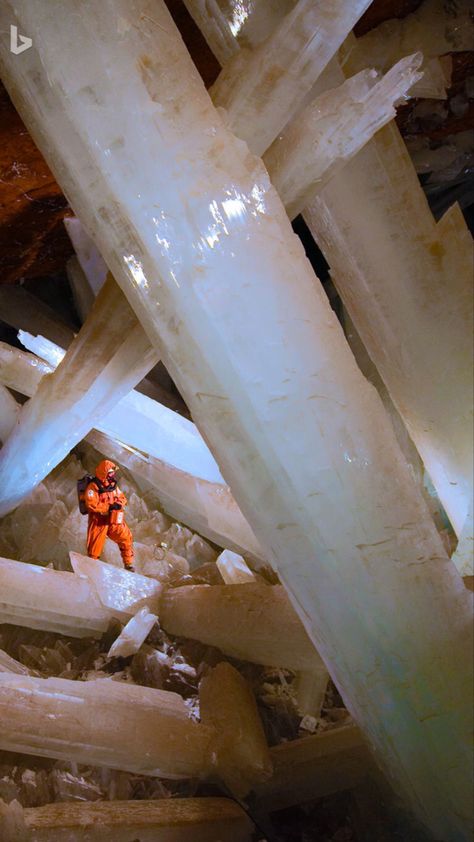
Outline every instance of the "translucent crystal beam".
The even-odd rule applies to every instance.
[[[95,419],[99,419],[145,375],[158,359],[141,327],[136,326],[136,318],[124,296],[115,296],[115,283],[110,276],[98,296],[88,319],[56,370],[50,376],[43,378],[34,396],[21,410],[18,422],[0,453],[0,515],[5,515],[30,493],[33,489],[93,427]]]
[[[195,639],[207,644],[216,646],[230,656],[269,666],[284,667],[295,670],[319,670],[322,666],[321,661],[305,631],[282,586],[271,586],[259,583],[206,586],[202,585],[191,585],[171,589],[164,593],[160,606],[160,621],[164,629],[172,634]]]
[[[305,209],[305,220],[329,263],[339,293],[419,451],[458,536],[465,531],[473,488],[473,383],[471,375],[473,280],[472,239],[458,207],[452,207],[436,225],[403,141],[393,122],[375,136]],[[343,73],[333,62],[329,85],[344,81]],[[240,136],[252,143],[253,127],[239,126]],[[461,36],[457,19],[453,20],[455,44]],[[300,166],[300,161],[285,162],[288,172]],[[244,67],[238,71],[238,84],[243,84]],[[298,133],[298,119],[288,131]],[[415,46],[420,42],[415,38],[409,43]],[[465,560],[460,569],[466,571]],[[408,213],[412,224],[406,223]]]
[[[112,437],[191,474],[211,482],[224,483],[216,462],[194,424],[174,411],[143,394],[135,390],[126,391],[129,379],[125,386],[115,387],[116,405],[110,410],[111,399],[105,406],[99,404],[93,426]],[[62,349],[41,337],[33,337],[20,331],[19,338],[23,345],[55,367],[64,355]],[[144,362],[143,369],[148,365],[153,353],[142,327],[137,323],[126,341],[126,354],[136,344]],[[118,289],[124,304],[128,306],[122,292]],[[100,384],[93,389],[95,396]],[[148,348],[148,353],[144,355],[144,349]]]
[[[214,105],[225,107],[229,121],[236,135],[245,138],[252,152],[261,155],[299,108],[321,73],[365,10],[370,4],[370,0],[324,0],[316,4],[311,0],[298,0],[295,6],[284,18],[265,42],[251,51],[238,54],[227,63],[211,90]]]
[[[190,721],[183,699],[177,694],[105,679],[84,682],[55,678],[44,679],[0,673],[0,717],[2,724],[0,735],[0,748],[4,750],[55,758],[98,766],[106,766],[132,772],[172,778],[201,777],[208,771],[210,764],[210,746],[214,730]]]
[[[247,815],[237,803],[230,799],[208,797],[195,799],[169,798],[151,801],[140,800],[128,801],[69,803],[55,803],[35,808],[28,808],[23,811],[25,830],[32,836],[6,836],[3,842],[74,842],[127,842],[138,839],[142,842],[210,842],[218,839],[227,842],[251,842],[253,826]]]
[[[273,770],[268,746],[256,702],[251,687],[242,675],[228,663],[221,662],[203,677],[199,686],[199,694],[201,721],[205,724],[215,728],[217,737],[213,748],[217,775],[237,798],[244,798],[254,786],[270,778]]]
[[[443,547],[401,455],[380,400],[358,370],[341,329],[292,232],[286,214],[261,165],[225,127],[213,106],[163,4],[146,0],[105,0],[95,7],[92,26],[88,2],[50,0],[46,7],[19,0],[0,7],[1,31],[7,33],[13,20],[22,33],[34,32],[36,41],[17,62],[5,33],[0,40],[0,61],[7,88],[89,230],[95,230],[98,246],[180,389],[200,429],[216,454],[224,476],[287,587],[311,637],[320,650],[349,707],[377,749],[398,788],[442,839],[453,840],[468,836],[471,761],[465,744],[470,726],[470,617],[468,596]]]
[[[348,80],[338,87],[316,97],[286,128],[266,152],[263,158],[273,184],[277,189],[291,219],[303,210],[310,200],[379,129],[395,116],[394,103],[409,90],[415,80],[422,76],[417,71],[422,59],[421,53],[399,61],[380,81],[375,71],[365,70]]]
[[[472,7],[469,0],[458,0],[454,3],[447,3],[442,0],[424,0],[420,7],[413,13],[401,19],[395,18],[385,21],[360,38],[353,39],[350,49],[345,58],[344,69],[349,75],[369,66],[373,66],[380,70],[386,70],[402,57],[417,50],[421,51],[427,60],[455,51],[471,50],[474,37],[474,27],[472,17]]]

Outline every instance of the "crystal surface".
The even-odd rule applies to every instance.
[[[69,760],[176,779],[203,775],[207,770],[209,744],[213,735],[212,729],[191,721],[182,698],[176,694],[105,679],[99,679],[85,682],[54,678],[43,679],[0,673],[0,713],[3,724],[0,740],[0,747],[5,750]]]
[[[465,830],[471,763],[463,749],[468,728],[471,655],[466,633],[469,611],[464,585],[446,556],[428,511],[411,480],[381,403],[360,374],[323,290],[317,285],[264,169],[226,128],[211,102],[162,3],[103,2],[95,11],[94,27],[88,26],[87,3],[73,30],[64,21],[64,3],[48,2],[47,12],[23,0],[1,6],[0,23],[8,29],[13,19],[22,31],[41,31],[41,58],[33,45],[25,63],[15,61],[4,41],[0,42],[0,59],[7,87],[82,219],[94,230],[98,246],[183,395],[198,426],[216,454],[223,475],[279,574],[353,713],[379,751],[398,786],[441,837]],[[119,17],[134,20],[134,26],[110,25]],[[90,97],[76,94],[90,90],[99,107],[90,108]],[[155,45],[152,55],[143,54],[147,38]],[[167,99],[160,99],[167,78]]]
[[[213,749],[217,773],[234,795],[241,798],[245,796],[254,785],[269,778],[272,773],[272,765],[269,751],[254,696],[247,682],[230,664],[224,662],[211,669],[201,680],[199,691],[201,718],[202,723],[215,727],[217,738]]]
[[[228,655],[256,663],[293,669],[310,669],[322,665],[319,657],[305,631],[282,586],[271,586],[259,583],[227,585],[192,585],[171,589],[163,594],[160,610],[160,621],[166,631],[216,646]]]
[[[224,581],[227,584],[236,584],[255,581],[255,576],[241,556],[229,550],[224,550],[217,558],[216,563]]]

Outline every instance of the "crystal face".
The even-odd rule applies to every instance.
[[[64,0],[49,0],[47,6],[7,0],[0,10],[1,29],[38,32],[37,42],[19,62],[0,40],[0,63],[8,90],[117,281],[140,325],[134,335],[162,356],[240,509],[229,518],[232,543],[223,540],[225,518],[210,489],[203,499],[199,473],[176,477],[167,475],[165,492],[171,505],[207,521],[207,537],[219,535],[222,549],[246,552],[250,535],[239,536],[239,526],[248,521],[260,556],[269,560],[281,584],[181,584],[161,595],[156,613],[165,628],[241,658],[259,645],[265,666],[291,666],[302,672],[320,668],[316,645],[346,703],[400,792],[439,838],[456,841],[467,837],[470,761],[465,745],[470,725],[470,608],[466,592],[409,469],[381,401],[356,364],[341,327],[290,226],[282,201],[261,161],[248,151],[264,153],[297,109],[368,3],[298,3],[249,54],[236,50],[214,89],[215,109],[163,4],[144,0],[104,0],[91,12],[88,2],[67,0],[75,26],[64,15]],[[458,299],[465,302],[466,240],[454,209],[435,226],[417,192],[409,190],[410,220],[406,225],[404,191],[413,176],[405,166],[399,179],[396,129],[388,126],[346,165],[353,168],[349,194],[339,172],[304,209],[311,228],[333,256],[331,267],[351,317],[374,359],[437,484],[447,491],[470,462],[462,460],[469,427],[465,419],[464,363],[457,363],[467,335]],[[214,763],[216,741],[227,736],[218,715],[210,714],[211,726],[194,722],[183,702],[108,679],[80,682],[3,673],[2,700],[16,712],[2,745],[64,757],[72,747],[78,760],[173,776],[209,774],[217,769],[240,792],[252,743],[258,745],[259,768],[266,773],[265,748],[248,712],[237,784],[222,761]],[[64,431],[72,430],[80,400],[66,403],[69,381],[51,376],[40,381],[40,398],[27,405],[0,455],[5,512],[14,507],[17,490],[30,491],[26,457],[43,444],[41,464],[60,459],[61,435],[48,413],[57,398]],[[132,585],[101,582],[96,587],[101,611],[109,599],[128,606]],[[258,612],[270,614],[274,628],[286,616],[285,647],[274,634],[253,634]],[[124,339],[118,360],[90,342],[113,374],[121,363],[120,388],[126,383],[128,344]],[[468,511],[465,479],[450,495],[461,535]],[[232,651],[230,611],[250,606],[250,621],[238,627],[240,651]],[[140,476],[159,477],[159,457],[133,450],[131,464],[147,463]],[[87,697],[98,717],[61,730]],[[433,368],[449,386],[449,401],[442,407],[433,388]],[[458,294],[446,320],[443,287],[446,273]],[[107,691],[114,699],[114,720],[105,727],[100,709]],[[115,738],[136,699],[136,714],[122,747]],[[59,541],[63,501],[55,501],[53,550]],[[97,374],[85,367],[84,400],[90,402]],[[455,247],[445,252],[444,235],[456,230]],[[77,745],[87,726],[93,729],[86,747]],[[188,691],[193,677],[188,670],[180,685]],[[36,718],[29,724],[26,704],[32,702]],[[25,723],[45,738],[40,747]],[[220,691],[233,682],[228,669]],[[35,424],[34,413],[44,417],[44,427]],[[86,432],[77,425],[74,443]],[[55,722],[44,715],[54,705]]]

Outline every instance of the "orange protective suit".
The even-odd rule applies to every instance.
[[[108,460],[102,460],[96,468],[95,477],[99,482],[91,481],[85,491],[84,499],[88,513],[87,550],[89,556],[93,558],[99,558],[103,549],[106,536],[118,544],[125,568],[133,568],[133,539],[132,534],[123,517],[123,512],[110,511],[110,505],[119,504],[123,508],[128,504],[125,496],[120,490],[115,479],[110,480],[109,474],[117,470],[115,464]],[[124,520],[120,523],[111,522],[117,514]]]

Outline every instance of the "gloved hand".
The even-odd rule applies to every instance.
[[[120,510],[122,509],[122,505],[119,503],[112,503],[109,508],[109,512],[112,511],[116,510]]]

